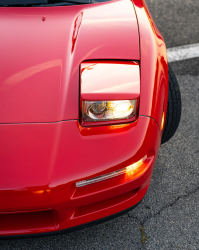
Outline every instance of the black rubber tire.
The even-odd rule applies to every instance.
[[[169,84],[168,99],[167,111],[165,124],[163,133],[161,143],[162,144],[166,142],[170,139],[172,138],[172,137],[175,133],[179,125],[180,120],[181,116],[181,95],[179,85],[175,75],[170,65],[168,65]]]

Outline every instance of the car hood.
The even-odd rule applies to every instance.
[[[78,119],[79,115],[79,99],[80,65],[82,61],[97,59],[139,60],[139,37],[136,17],[133,4],[130,0],[117,0],[111,2],[83,5],[55,7],[4,7],[0,8],[0,35],[1,33],[0,45],[0,123],[20,123],[43,122],[52,122]]]

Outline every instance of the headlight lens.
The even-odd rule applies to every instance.
[[[119,100],[115,101],[83,101],[82,110],[83,120],[86,121],[90,122],[97,121],[107,121],[112,120],[127,119],[131,118],[135,115],[137,103],[137,100]]]

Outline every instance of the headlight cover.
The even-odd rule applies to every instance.
[[[97,122],[117,120],[128,119],[132,118],[136,115],[137,100],[117,100],[115,101],[83,101],[82,106],[82,117],[84,122]]]

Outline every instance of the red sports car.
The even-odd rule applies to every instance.
[[[145,195],[149,185],[160,145],[172,137],[179,124],[181,112],[181,100],[179,87],[172,69],[168,66],[165,42],[154,22],[144,0],[0,0],[0,238],[19,236],[44,235],[66,232],[104,221],[131,209],[139,203]]]

